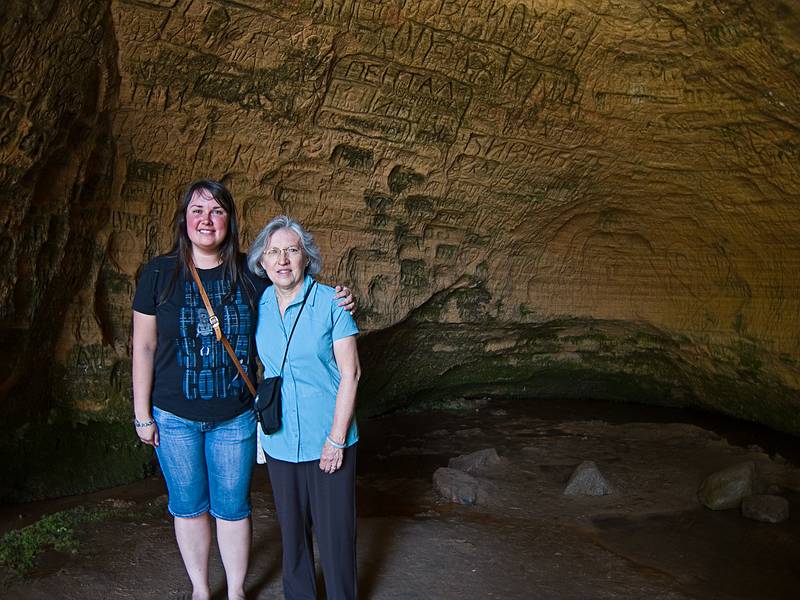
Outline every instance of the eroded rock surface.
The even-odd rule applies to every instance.
[[[138,266],[168,246],[172,208],[187,182],[205,175],[225,181],[238,200],[245,244],[275,213],[288,212],[315,232],[326,259],[325,280],[349,282],[359,296],[364,376],[362,409],[376,412],[417,397],[457,393],[505,392],[536,397],[589,397],[701,406],[800,433],[800,248],[799,235],[800,12],[788,1],[642,2],[415,0],[259,2],[131,0],[10,1],[3,6],[0,91],[0,217],[4,230],[0,271],[0,398],[7,423],[100,423],[101,455],[127,455],[124,479],[142,468],[131,436],[117,434],[128,425],[130,301]],[[48,426],[30,426],[11,441],[13,455],[30,455],[53,435]],[[98,481],[116,470],[110,463],[97,471]],[[80,442],[64,440],[63,449],[89,449]]]

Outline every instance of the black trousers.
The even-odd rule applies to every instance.
[[[298,463],[292,463],[266,457],[282,537],[284,597],[288,600],[316,600],[316,583],[312,536],[312,530],[316,537],[328,600],[357,600],[357,591],[355,488],[356,444],[344,450],[342,467],[331,475],[320,470],[318,460]]]

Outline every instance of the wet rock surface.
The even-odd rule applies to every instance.
[[[708,511],[697,502],[696,490],[705,477],[730,465],[752,460],[765,481],[782,489],[791,505],[800,501],[800,470],[793,459],[773,459],[768,452],[733,443],[711,429],[690,423],[650,421],[668,414],[597,403],[521,403],[494,401],[477,409],[400,414],[362,421],[358,477],[360,593],[364,599],[453,599],[463,597],[560,600],[611,599],[726,600],[793,600],[800,585],[800,523],[791,519],[772,526],[742,518],[737,511]],[[144,599],[182,598],[188,588],[167,515],[162,510],[157,516],[88,526],[78,555],[45,554],[29,582],[5,580],[4,592],[14,599],[85,598]],[[264,470],[257,470],[254,485],[254,547],[248,587],[252,599],[280,598],[280,538]],[[478,489],[492,492],[472,506],[457,505],[438,496],[431,484],[434,472],[454,457],[493,447],[504,460],[480,471]],[[564,497],[563,491],[575,465],[591,455],[610,480],[621,485],[618,495]],[[224,598],[224,579],[217,555],[212,556],[212,575],[216,598]],[[130,495],[114,490],[108,496],[124,503]],[[470,429],[470,436],[454,435]]]

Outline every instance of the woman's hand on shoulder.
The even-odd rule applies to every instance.
[[[334,288],[336,293],[334,298],[339,300],[338,305],[342,307],[352,315],[355,313],[355,299],[350,288],[346,286],[338,285]]]

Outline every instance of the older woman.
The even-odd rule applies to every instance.
[[[209,599],[208,567],[211,539],[211,514],[216,520],[217,539],[226,575],[228,598],[243,598],[251,538],[249,488],[256,450],[256,428],[252,397],[237,368],[215,335],[210,317],[192,273],[195,269],[223,331],[246,375],[254,380],[255,354],[253,347],[256,302],[269,282],[251,273],[239,249],[236,209],[230,193],[221,183],[202,179],[190,185],[175,213],[175,241],[171,251],[145,264],[138,282],[133,305],[133,393],[136,432],[143,443],[154,445],[169,493],[168,508],[174,519],[174,528],[181,556],[192,583],[194,600]]]
[[[248,254],[248,264],[253,272],[267,275],[274,285],[261,296],[255,342],[267,377],[279,375],[288,340],[288,353],[282,375],[282,427],[272,435],[260,434],[267,461],[283,543],[283,584],[285,597],[291,600],[317,598],[311,528],[316,535],[328,599],[353,599],[357,597],[355,495],[356,444],[358,436],[354,415],[356,392],[360,371],[356,343],[357,327],[349,313],[331,302],[335,290],[314,280],[322,265],[320,252],[311,235],[297,222],[285,216],[278,216],[259,233]]]

